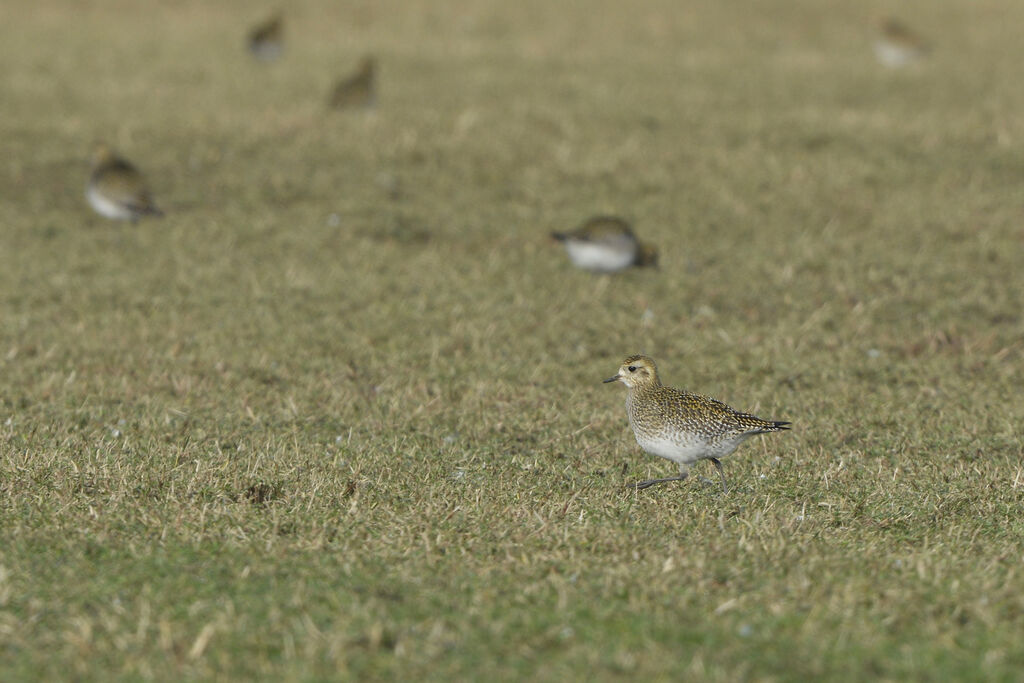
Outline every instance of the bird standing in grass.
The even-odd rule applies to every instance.
[[[642,481],[634,485],[636,489],[644,489],[655,484],[686,479],[691,465],[700,460],[711,460],[719,473],[724,491],[728,490],[720,459],[734,451],[743,441],[755,435],[789,429],[790,422],[765,420],[736,410],[721,402],[711,398],[662,385],[654,361],[643,354],[625,358],[616,375],[604,380],[605,383],[620,381],[628,387],[626,405],[629,421],[639,445],[647,452],[677,463],[680,468],[680,476]]]
[[[248,40],[248,47],[253,56],[262,61],[273,61],[279,58],[283,50],[283,16],[278,13],[251,29]]]
[[[571,232],[552,232],[552,237],[563,244],[572,263],[581,269],[606,273],[616,272],[630,267],[657,266],[657,250],[651,245],[640,243],[629,224],[621,218],[610,216],[597,216],[588,220]]]
[[[91,173],[86,190],[86,197],[93,209],[101,215],[111,219],[136,221],[141,217],[148,215],[161,216],[162,212],[155,204],[145,180],[139,171],[129,162],[121,158],[107,145],[102,143],[97,146],[93,156]]]
[[[929,48],[923,40],[902,23],[892,18],[884,18],[878,22],[878,34],[874,43],[875,56],[882,65],[893,68],[903,67],[921,59],[927,54]]]
[[[370,109],[376,105],[376,62],[373,57],[368,56],[363,58],[354,73],[338,82],[333,91],[330,100],[331,107],[337,109],[355,108]]]

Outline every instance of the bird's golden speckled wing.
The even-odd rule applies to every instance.
[[[590,219],[572,233],[575,238],[596,241],[618,238],[634,239],[634,235],[631,226],[625,221],[619,218],[610,216],[597,216]]]
[[[98,190],[110,200],[138,212],[156,212],[156,208],[149,190],[140,172],[130,163],[121,159],[115,159],[98,170],[94,175],[94,182]]]
[[[721,401],[704,395],[683,391],[669,387],[662,388],[672,397],[665,402],[669,413],[685,423],[698,425],[707,430],[725,435],[735,435],[775,430],[774,423],[749,414],[737,411]]]

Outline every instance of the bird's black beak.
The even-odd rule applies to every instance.
[[[609,383],[614,382],[620,379],[622,375],[616,375],[614,376],[603,380],[603,383]]]

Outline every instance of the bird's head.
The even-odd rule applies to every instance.
[[[617,381],[621,382],[631,389],[641,387],[659,386],[660,382],[654,360],[644,355],[633,355],[626,358],[622,363],[617,374],[604,380],[604,384]]]

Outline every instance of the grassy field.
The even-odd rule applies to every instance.
[[[933,42],[931,58],[906,70],[885,70],[872,58],[870,18],[888,6],[831,0],[586,2],[298,2],[285,6],[287,52],[277,64],[258,64],[243,51],[246,29],[274,9],[245,2],[99,3],[11,0],[0,5],[0,675],[5,680],[397,678],[407,680],[495,679],[1018,680],[1024,663],[1024,461],[1021,437],[1024,352],[1024,90],[1020,86],[1024,5],[993,0],[898,3],[899,15]],[[639,450],[626,423],[623,387],[600,384],[628,353],[654,355],[665,381],[795,425],[792,432],[748,443],[724,463],[734,489],[726,494],[695,479],[636,493],[625,485],[675,468]],[[547,234],[599,213],[620,213],[661,250],[661,269],[598,277],[573,269]],[[143,168],[167,217],[131,225],[96,217],[82,197],[93,141],[105,139]],[[329,88],[369,52],[380,60],[380,97],[375,114],[327,111]]]

